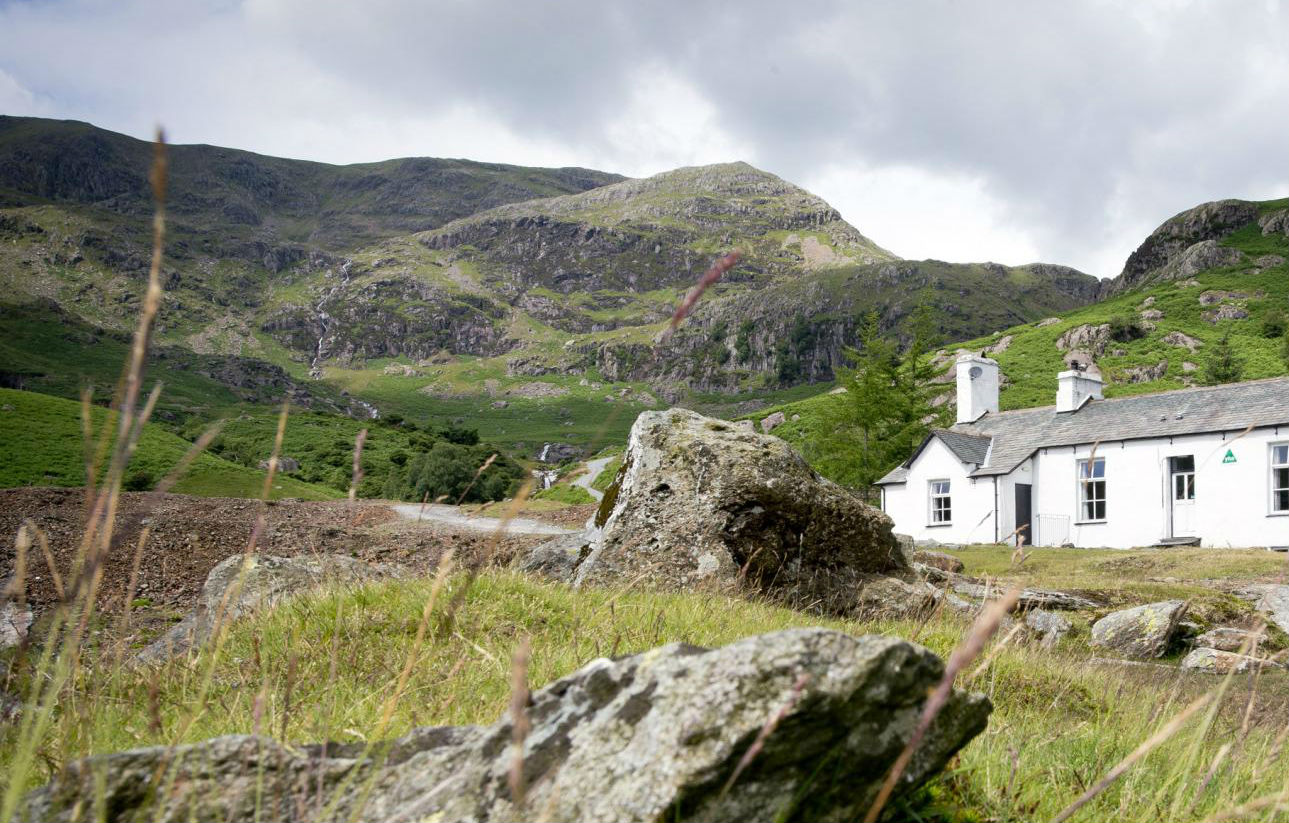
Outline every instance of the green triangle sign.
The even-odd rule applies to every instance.
[[[1224,464],[1235,463],[1237,462],[1236,456],[1234,454],[1232,449],[1228,449],[1222,461]]]

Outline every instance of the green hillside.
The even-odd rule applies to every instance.
[[[25,391],[0,389],[0,487],[29,486],[81,486],[85,484],[84,453],[80,405],[73,401]],[[229,462],[210,454],[200,455],[174,488],[175,492],[205,496],[256,497],[261,493],[265,472]],[[146,426],[126,475],[127,486],[144,491],[169,474],[191,447],[190,443],[152,423]],[[271,495],[274,499],[287,497],[316,500],[339,497],[341,492],[283,476],[276,477]],[[114,414],[96,406],[92,409],[96,433],[100,431],[106,415]]]

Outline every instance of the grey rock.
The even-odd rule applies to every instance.
[[[1281,234],[1289,236],[1289,209],[1280,209],[1261,216],[1258,221],[1264,235]]]
[[[1267,615],[1274,624],[1284,631],[1289,632],[1289,585],[1279,584],[1256,584],[1246,588],[1251,595],[1256,609]]]
[[[532,694],[527,711],[532,726],[522,749],[523,805],[510,793],[508,776],[515,760],[509,715],[490,726],[419,729],[384,749],[386,757],[368,757],[354,744],[289,748],[264,737],[230,736],[182,747],[154,747],[92,757],[69,764],[51,783],[27,795],[20,817],[48,821],[74,821],[86,808],[107,808],[115,820],[458,820],[495,821],[523,819],[643,821],[845,820],[862,816],[916,726],[926,697],[941,677],[944,664],[930,651],[909,642],[878,636],[855,637],[824,629],[796,629],[744,639],[715,651],[676,643],[615,661],[600,659]],[[927,734],[896,789],[902,795],[929,778],[986,725],[991,706],[985,696],[955,691]],[[766,723],[778,714],[778,725],[728,791],[723,790]],[[334,807],[322,807],[335,794]]]
[[[231,556],[215,566],[207,576],[195,609],[167,632],[137,654],[133,662],[144,664],[161,663],[201,646],[210,638],[219,623],[224,625],[252,611],[270,607],[290,596],[328,582],[355,583],[399,574],[395,567],[367,564],[343,555],[284,557],[252,554]]]
[[[1064,616],[1042,609],[1035,608],[1026,612],[1024,621],[1027,628],[1039,636],[1041,645],[1046,648],[1050,648],[1056,645],[1062,637],[1070,631],[1071,623]]]
[[[1186,248],[1181,254],[1157,271],[1151,280],[1183,280],[1213,268],[1235,265],[1243,260],[1244,256],[1239,250],[1219,245],[1217,240],[1209,239],[1194,244]]]
[[[1181,669],[1221,675],[1232,673],[1243,673],[1255,667],[1275,665],[1262,659],[1217,649],[1200,647],[1192,650],[1180,663]]]
[[[1202,345],[1202,342],[1179,331],[1174,331],[1164,336],[1161,341],[1167,344],[1179,347],[1184,347],[1191,351],[1195,350]]]
[[[919,563],[949,572],[960,573],[964,570],[965,565],[958,557],[942,552],[925,549],[919,549],[912,552],[911,561]]]
[[[1170,362],[1166,359],[1152,365],[1131,366],[1115,370],[1115,382],[1124,383],[1136,383],[1151,382],[1160,379],[1166,375]]]
[[[589,549],[588,539],[583,532],[575,532],[552,539],[518,555],[515,559],[514,566],[517,570],[527,573],[539,575],[566,583],[572,583],[579,563]]]
[[[536,456],[538,462],[552,465],[564,463],[582,458],[585,449],[574,445],[559,443],[545,443]]]
[[[286,474],[297,472],[300,470],[301,466],[300,462],[294,458],[286,456],[280,456],[278,459],[277,471]],[[268,470],[270,465],[270,461],[266,459],[259,462],[258,467],[261,470]]]
[[[1202,312],[1201,317],[1204,321],[1214,325],[1223,320],[1241,320],[1246,319],[1250,316],[1248,312],[1245,308],[1232,304],[1223,304],[1220,307]]]
[[[6,600],[0,606],[0,650],[14,647],[23,643],[26,639],[33,620],[33,615],[29,605],[11,600]]]
[[[975,578],[919,563],[913,563],[914,570],[925,578],[945,584],[954,592],[978,601],[997,598],[1007,589],[1006,585],[997,583],[988,586]],[[1016,607],[1021,611],[1044,608],[1062,610],[1083,610],[1097,608],[1097,603],[1084,597],[1058,591],[1035,589],[1023,589]]]
[[[767,416],[760,421],[760,425],[762,432],[768,433],[786,421],[785,413],[781,412],[775,412]]]
[[[1265,632],[1256,634],[1248,630],[1231,627],[1217,627],[1197,636],[1195,640],[1195,646],[1229,652],[1238,652],[1243,648],[1247,651],[1261,644],[1266,638]]]
[[[1062,322],[1060,317],[1050,317],[1040,320],[1034,325],[1039,328],[1046,327],[1052,325],[1058,324]]]
[[[640,578],[654,587],[673,590],[699,587],[732,590],[747,587],[781,601],[835,613],[853,610],[860,581],[875,574],[896,574],[907,570],[907,563],[891,530],[891,519],[850,492],[818,475],[785,441],[680,409],[642,413],[632,428],[622,470],[606,492],[592,527],[584,534],[590,549],[576,567],[575,585],[618,584]]]
[[[1080,351],[1088,353],[1094,357],[1100,357],[1104,352],[1109,339],[1110,329],[1109,324],[1084,324],[1072,328],[1063,333],[1056,342],[1057,349],[1066,352]]]
[[[1255,261],[1259,271],[1281,265],[1286,261],[1284,256],[1273,254],[1259,256]]]
[[[1186,608],[1183,600],[1168,600],[1113,612],[1097,621],[1091,629],[1091,645],[1112,649],[1131,658],[1147,659],[1161,657],[1166,651]]]

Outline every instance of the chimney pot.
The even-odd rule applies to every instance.
[[[956,360],[957,411],[956,422],[960,424],[974,422],[987,413],[997,413],[999,409],[999,382],[1000,372],[998,363],[992,359],[972,354],[962,354]]]

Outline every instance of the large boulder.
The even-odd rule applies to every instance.
[[[534,554],[550,557],[556,567],[577,554],[568,578],[577,585],[642,582],[662,589],[729,588],[745,585],[783,601],[839,613],[852,611],[859,584],[870,575],[906,572],[907,562],[886,515],[815,472],[785,441],[682,409],[643,412],[633,425],[622,469],[606,493],[591,528],[583,536],[580,548],[564,539],[562,557],[542,546]]]
[[[1272,665],[1268,661],[1254,657],[1217,649],[1199,647],[1192,650],[1182,661],[1180,665],[1182,669],[1192,671],[1221,675],[1246,672],[1252,668]]]
[[[367,750],[356,744],[288,748],[266,737],[230,736],[188,746],[146,748],[73,762],[49,784],[27,796],[20,818],[53,821],[77,820],[84,809],[106,809],[110,820],[460,820],[493,821],[524,819],[642,821],[840,820],[861,818],[917,724],[928,695],[943,675],[942,662],[917,644],[881,636],[856,637],[823,629],[795,629],[741,640],[714,651],[677,643],[618,660],[600,659],[532,694],[526,713],[531,726],[522,749],[523,803],[510,789],[515,756],[510,715],[489,726],[420,729],[388,746]],[[901,795],[928,779],[985,726],[991,707],[985,696],[955,691],[937,717],[896,787]],[[751,750],[774,717],[777,723],[758,751]]]
[[[289,596],[328,582],[355,583],[397,574],[395,567],[368,564],[343,555],[280,557],[268,555],[248,554],[229,557],[214,567],[207,577],[194,610],[168,631],[136,655],[135,662],[144,664],[161,663],[206,643],[219,623],[225,624],[251,611],[272,606]]]
[[[1091,645],[1112,649],[1128,657],[1143,659],[1158,658],[1165,654],[1186,608],[1185,602],[1180,600],[1168,600],[1113,612],[1094,623],[1091,632]]]
[[[1196,647],[1207,648],[1221,651],[1234,652],[1248,651],[1256,648],[1266,640],[1265,632],[1256,633],[1251,630],[1234,627],[1216,627],[1194,638]]]

